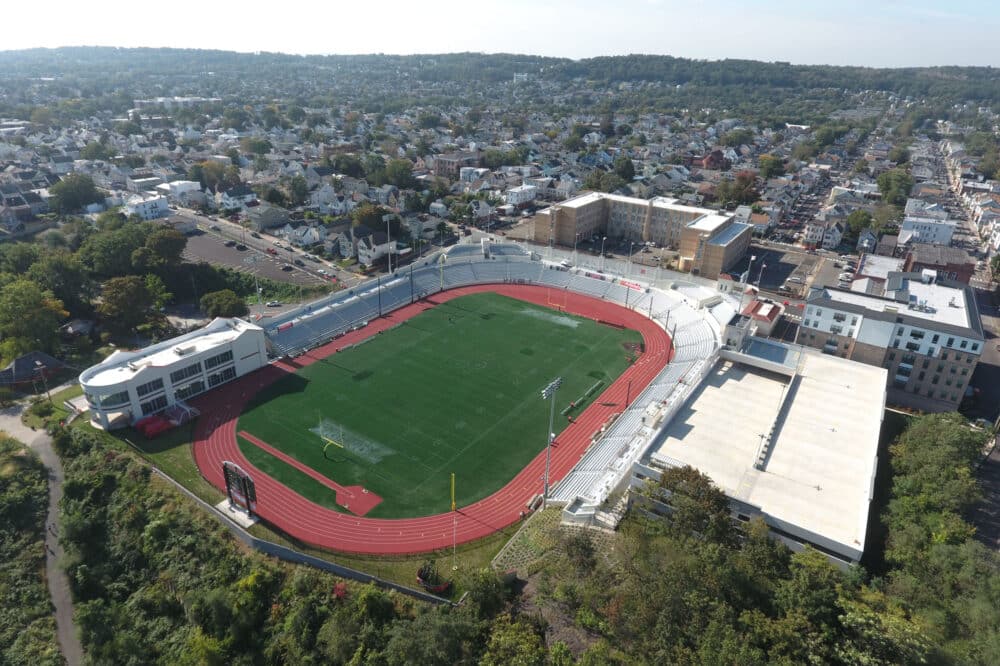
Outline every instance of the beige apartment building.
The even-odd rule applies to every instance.
[[[973,291],[968,285],[938,278],[933,270],[919,273],[890,272],[880,295],[829,287],[814,288],[808,296],[797,338],[799,344],[814,347],[830,354],[888,369],[888,399],[890,403],[931,412],[956,410],[962,400],[984,347],[984,334]]]
[[[591,192],[552,206],[537,213],[534,218],[534,242],[571,247],[578,242],[598,236],[639,243],[650,242],[680,251],[680,269],[714,279],[742,258],[749,247],[753,226],[735,221],[732,215],[708,209],[683,205],[675,199],[657,197],[649,200],[610,194]]]

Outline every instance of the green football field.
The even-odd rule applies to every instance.
[[[384,499],[368,516],[386,518],[418,517],[450,509],[450,473],[455,472],[457,505],[465,506],[498,490],[544,448],[549,407],[539,392],[552,378],[563,376],[563,385],[557,394],[555,431],[560,432],[568,421],[559,413],[574,400],[577,413],[625,370],[641,337],[636,331],[622,330],[492,293],[480,293],[457,298],[420,314],[397,327],[277,381],[256,397],[239,419],[238,431],[245,431],[288,454],[341,485],[361,485]],[[312,501],[339,511],[333,491],[239,437],[240,449],[253,464]],[[329,439],[342,444],[323,449]],[[580,399],[593,388],[592,396]]]

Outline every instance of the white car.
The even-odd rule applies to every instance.
[[[323,269],[317,269],[317,273],[321,275],[327,275],[327,272]]]

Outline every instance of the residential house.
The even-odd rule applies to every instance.
[[[136,195],[129,198],[125,204],[125,209],[126,215],[130,217],[134,215],[139,217],[143,220],[150,220],[160,218],[169,215],[169,207],[167,198],[163,196]]]
[[[874,252],[878,242],[878,236],[872,229],[866,228],[859,233],[856,245],[856,252]]]
[[[906,272],[915,273],[931,270],[940,278],[968,284],[975,272],[976,260],[962,249],[943,245],[914,243],[907,254],[904,266]]]
[[[259,232],[288,224],[290,220],[289,212],[283,208],[266,203],[249,208],[246,213],[250,228]]]
[[[506,193],[505,197],[506,203],[520,207],[525,206],[535,200],[538,194],[538,188],[533,185],[526,184],[509,189]]]
[[[906,216],[903,221],[900,228],[899,239],[900,244],[919,243],[925,243],[947,245],[951,244],[952,237],[958,223],[954,220],[926,217]]]
[[[256,201],[256,194],[247,184],[243,183],[223,191],[217,194],[216,199],[218,207],[222,210],[243,210]]]

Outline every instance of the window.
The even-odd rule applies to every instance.
[[[148,394],[163,388],[163,379],[157,379],[140,385],[136,387],[136,392],[139,397],[142,397]]]
[[[943,360],[948,360],[948,352],[942,352],[940,357],[942,361]]]
[[[896,334],[901,337],[904,333],[904,329],[901,327],[899,327]]]
[[[953,383],[951,379],[947,379],[945,382],[945,385],[949,387],[950,387],[954,384]]]
[[[935,344],[938,343],[939,339],[940,336],[938,334],[934,334],[931,341]]]
[[[979,345],[978,343],[972,343],[971,347],[971,351],[974,352],[978,351]]]
[[[846,314],[842,313],[835,313],[833,319],[837,322],[842,322],[846,321]]]
[[[893,340],[892,347],[894,348],[898,348],[899,346],[899,341],[900,340],[897,339]]]
[[[201,363],[194,363],[194,364],[173,372],[170,375],[170,380],[173,385],[185,379],[201,373]]]
[[[923,381],[925,378],[925,374],[927,374],[923,371],[921,371],[918,376],[918,381]]]
[[[904,354],[901,360],[901,364],[902,363],[912,366],[915,361],[915,356],[912,354]]]
[[[964,368],[963,368],[960,373],[961,376],[966,376],[968,372],[968,369]]]
[[[233,352],[230,350],[220,354],[206,358],[204,362],[206,369],[210,369],[233,360]]]
[[[964,340],[962,340],[960,344],[960,348],[962,349],[966,349],[968,344],[968,341]]]
[[[936,375],[932,378],[932,382],[930,382],[934,385],[937,385],[939,381],[939,377],[940,376]]]
[[[895,360],[895,353],[890,352],[888,355],[888,359],[891,361]]]
[[[947,341],[946,346],[951,347],[954,345],[954,337],[949,337]]]
[[[817,308],[815,312],[816,316],[822,316],[822,310],[818,308]]]
[[[920,347],[920,344],[916,342],[907,342],[905,346],[906,349],[910,351],[918,351]]]
[[[128,403],[130,399],[129,395],[127,391],[123,391],[111,394],[101,394],[93,395],[87,394],[92,405],[101,408],[113,407],[123,405]]]
[[[925,335],[923,331],[915,330],[910,331],[910,336],[912,339],[919,340],[923,339]]]
[[[216,374],[209,375],[208,380],[209,387],[211,388],[230,380],[236,377],[236,373],[235,368],[229,367]]]
[[[956,369],[954,366],[950,368],[950,374],[952,374],[952,375],[956,374]]]
[[[158,411],[166,407],[168,403],[166,396],[162,396],[157,397],[150,401],[140,404],[143,416],[148,415]]]
[[[929,361],[928,359],[924,359],[922,365],[922,367],[923,369],[927,369],[929,365]]]
[[[852,317],[851,326],[856,326],[858,321],[858,319],[855,315],[855,317]]]
[[[199,394],[205,390],[205,383],[201,380],[197,380],[187,385],[177,389],[175,393],[175,400],[184,400],[195,395]]]

